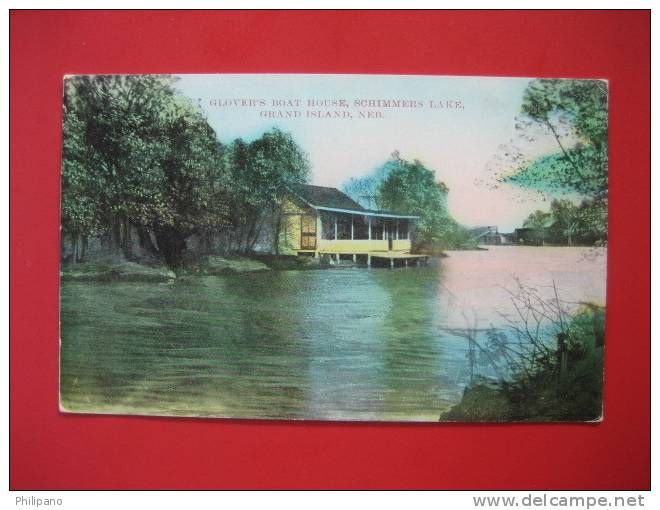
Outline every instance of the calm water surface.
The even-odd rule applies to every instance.
[[[313,271],[276,271],[218,277],[200,277],[169,284],[64,282],[61,295],[61,399],[64,409],[79,412],[308,419],[392,420],[437,420],[441,412],[459,400],[467,379],[465,341],[446,331],[465,327],[465,312],[483,328],[505,326],[500,314],[511,312],[506,288],[514,290],[516,277],[550,295],[554,279],[562,300],[576,305],[582,301],[605,302],[605,251],[581,248],[489,247],[488,251],[455,251],[428,267],[393,269],[350,268]]]

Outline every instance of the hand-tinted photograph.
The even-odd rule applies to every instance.
[[[376,75],[253,75],[77,75],[64,77],[61,206],[60,407],[63,412],[80,413],[301,420],[493,422],[580,422],[601,420],[605,335],[608,181],[608,84],[602,80]]]

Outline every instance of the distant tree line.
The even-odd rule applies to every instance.
[[[222,144],[199,108],[176,91],[174,77],[157,75],[113,76],[77,76],[66,78],[64,86],[63,154],[62,171],[62,227],[64,236],[72,240],[74,246],[73,261],[83,259],[89,237],[101,237],[114,252],[130,260],[134,259],[132,236],[137,235],[140,246],[154,256],[175,267],[181,264],[186,250],[186,239],[195,233],[206,244],[220,232],[232,232],[227,238],[232,250],[247,252],[253,249],[265,221],[279,221],[278,196],[290,186],[308,181],[309,166],[306,156],[288,133],[273,129],[250,143],[239,139],[227,146]]]
[[[566,245],[603,245],[607,240],[607,208],[601,201],[595,201],[583,200],[578,206],[569,200],[561,199],[556,199],[551,202],[550,211],[537,210],[529,215],[523,223],[523,227],[532,230],[529,240],[537,244],[548,243]]]

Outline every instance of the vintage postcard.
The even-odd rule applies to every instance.
[[[80,75],[64,77],[62,181],[60,407],[65,412],[237,418],[400,421],[599,421],[602,417],[608,190],[608,83],[602,80],[374,75],[256,75]]]

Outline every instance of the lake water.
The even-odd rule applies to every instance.
[[[563,301],[574,307],[585,301],[605,303],[605,250],[559,247],[491,247],[486,251],[452,251],[447,258],[432,261],[428,267],[393,269],[340,268],[327,270],[265,272],[216,277],[197,277],[169,284],[63,282],[61,296],[61,399],[64,409],[77,412],[303,419],[396,420],[437,420],[442,412],[459,400],[467,380],[466,342],[452,332],[465,326],[466,315],[481,328],[504,327],[502,316],[512,310],[507,289],[515,288],[517,278],[551,296],[553,280]]]

